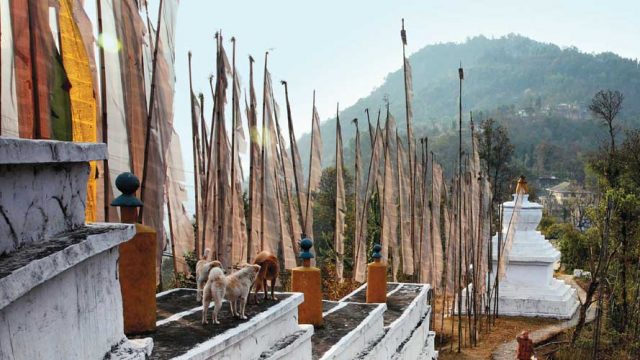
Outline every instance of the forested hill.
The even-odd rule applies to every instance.
[[[431,129],[449,127],[457,113],[458,85],[458,67],[461,61],[464,68],[463,96],[465,116],[471,111],[493,111],[506,107],[516,114],[520,109],[534,108],[541,109],[566,104],[585,110],[591,97],[599,90],[609,88],[619,90],[625,95],[623,117],[636,117],[640,112],[640,65],[636,60],[626,59],[612,53],[592,54],[585,53],[575,48],[561,48],[553,44],[543,43],[518,35],[510,35],[497,39],[490,39],[483,36],[474,37],[463,43],[445,43],[426,46],[412,55],[410,61],[413,71],[413,100],[415,136],[435,135]],[[379,108],[384,104],[384,98],[388,97],[390,108],[397,121],[399,130],[404,133],[405,123],[403,74],[401,68],[386,77],[384,83],[341,113],[343,136],[345,147],[354,135],[355,129],[351,122],[352,118],[361,118],[361,131],[366,131],[366,116],[363,109],[369,108],[374,122]],[[322,122],[323,152],[323,165],[328,166],[334,157],[335,141],[335,117]],[[305,134],[298,143],[304,159],[308,159],[309,134]]]

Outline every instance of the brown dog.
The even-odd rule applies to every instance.
[[[276,280],[279,274],[279,260],[273,255],[266,251],[262,251],[255,257],[254,264],[260,265],[260,270],[255,281],[255,289],[254,298],[256,303],[258,303],[257,295],[260,290],[264,288],[264,299],[268,299],[267,292],[267,280],[270,280],[271,284],[271,297],[274,301],[278,299],[274,296],[274,289]]]

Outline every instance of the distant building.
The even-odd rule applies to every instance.
[[[593,193],[587,190],[582,186],[572,181],[565,181],[546,189],[548,194],[544,199],[543,203],[545,207],[551,215],[561,218],[565,222],[570,222],[580,229],[588,228],[590,224],[586,215],[586,209],[592,203],[593,197]]]
[[[552,187],[546,189],[550,200],[554,200],[558,205],[568,205],[568,203],[573,201],[582,199],[586,197],[590,197],[592,193],[586,190],[581,186],[573,182],[566,181],[558,184]]]
[[[561,180],[555,176],[551,175],[544,175],[546,176],[542,176],[538,177],[537,181],[540,188],[544,189],[548,189],[557,185],[561,182]]]

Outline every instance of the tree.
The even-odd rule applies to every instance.
[[[608,144],[603,144],[600,151],[594,155],[590,161],[591,168],[607,181],[602,184],[604,196],[596,207],[591,220],[600,231],[600,246],[591,281],[587,290],[586,301],[581,305],[579,320],[572,338],[572,345],[577,340],[584,325],[586,311],[592,302],[596,291],[599,293],[595,327],[593,357],[597,356],[604,297],[604,283],[608,282],[609,268],[613,256],[618,249],[624,253],[628,252],[628,230],[623,203],[624,191],[618,188],[620,169],[618,155],[616,151],[615,140],[617,129],[616,118],[622,108],[623,94],[616,90],[602,90],[595,94],[588,108],[595,117],[601,120],[607,128],[609,139]],[[616,248],[610,255],[609,250],[610,238],[623,239],[620,244],[622,249]],[[621,269],[621,276],[626,285],[627,269],[625,265]],[[626,289],[624,292],[623,306],[628,308]]]
[[[481,121],[478,143],[480,159],[484,162],[491,186],[493,191],[492,208],[492,214],[495,205],[508,198],[510,194],[510,188],[509,186],[512,182],[512,169],[510,161],[514,151],[514,147],[510,141],[507,129],[492,118]],[[497,219],[492,219],[493,223]]]
[[[316,237],[314,246],[316,249],[319,262],[326,260],[334,260],[336,256],[335,250],[333,245],[335,228],[336,183],[336,171],[335,167],[328,167],[323,169],[320,182],[314,203],[314,233]],[[345,219],[345,229],[353,229],[355,219],[353,215],[354,201],[353,179],[349,172],[344,168],[345,189],[347,205],[347,215]],[[345,269],[349,271],[352,267],[353,239],[352,231],[345,230]]]
[[[560,235],[559,246],[561,253],[561,261],[568,272],[578,268],[582,269],[585,267],[589,253],[588,243],[585,235],[579,231],[570,224],[563,224],[562,234]]]
[[[610,90],[601,90],[595,94],[589,106],[589,109],[593,115],[604,123],[608,130],[609,137],[607,166],[605,176],[612,187],[615,187],[618,174],[615,158],[616,151],[615,144],[615,136],[618,128],[614,122],[621,109],[624,98],[623,94],[616,90],[614,91]]]

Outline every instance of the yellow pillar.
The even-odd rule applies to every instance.
[[[368,272],[366,294],[366,303],[386,303],[387,285],[387,276],[386,278],[387,268],[386,263],[381,261],[382,257],[380,253],[381,246],[377,244],[374,247],[373,262],[368,264]]]
[[[121,222],[126,223],[136,223],[136,234],[131,240],[119,246],[119,277],[123,302],[124,333],[128,335],[139,334],[155,331],[156,325],[156,279],[155,258],[157,242],[156,238],[157,234],[154,229],[137,223],[137,208],[142,206],[142,202],[133,195],[140,185],[138,180],[132,173],[122,173],[116,180],[116,186],[123,193],[110,204],[120,207]]]
[[[302,249],[300,256],[303,260],[303,266],[292,269],[291,287],[293,292],[300,292],[304,294],[304,302],[298,306],[298,320],[299,324],[323,325],[322,309],[321,274],[319,269],[310,265],[311,259],[314,255],[308,251],[312,247],[313,243],[310,239],[306,238],[301,241],[300,245]]]

